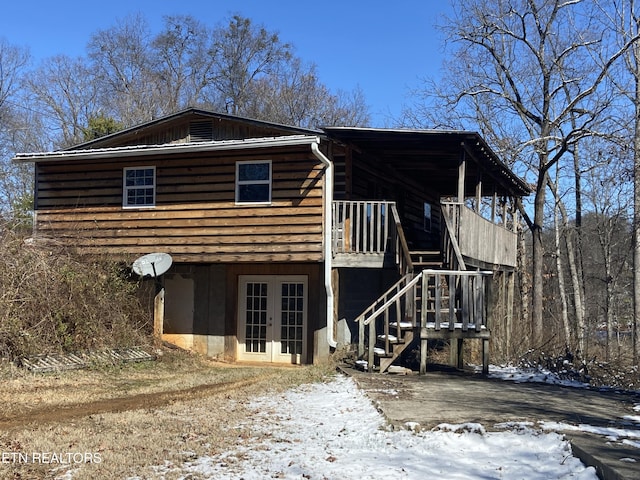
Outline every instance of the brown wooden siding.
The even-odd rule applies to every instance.
[[[307,152],[262,152],[244,156],[200,155],[155,158],[143,158],[91,163],[39,164],[37,171],[37,236],[63,240],[73,245],[83,254],[105,253],[117,256],[137,255],[157,251],[169,252],[177,262],[239,262],[322,261],[322,191],[323,175],[322,166]],[[268,205],[235,205],[235,162],[240,160],[272,160],[272,203]],[[134,166],[156,166],[156,206],[151,208],[122,208],[122,168]]]

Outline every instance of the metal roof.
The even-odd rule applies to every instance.
[[[291,146],[319,143],[319,137],[308,135],[292,135],[288,136],[261,138],[253,138],[241,140],[233,140],[153,145],[145,145],[60,151],[33,153],[18,153],[12,160],[18,162],[38,162],[120,158],[145,156],[171,153],[187,153],[231,150]]]

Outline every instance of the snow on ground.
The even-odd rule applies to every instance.
[[[590,384],[579,382],[575,380],[562,379],[550,371],[541,368],[535,369],[523,369],[518,367],[508,366],[498,366],[490,365],[488,377],[509,381],[513,381],[517,383],[533,382],[560,385],[578,388],[588,388]],[[481,370],[481,366],[475,366],[477,371]]]
[[[228,479],[258,479],[271,478],[294,479],[399,479],[430,478],[465,479],[492,478],[543,480],[562,479],[596,480],[594,468],[587,468],[571,454],[569,443],[556,433],[542,433],[524,424],[505,426],[506,432],[486,432],[481,424],[443,425],[431,431],[388,430],[383,418],[350,377],[338,376],[330,381],[298,387],[276,396],[258,398],[250,403],[251,414],[243,425],[237,425],[238,432],[250,430],[249,438],[244,438],[231,450],[216,456],[202,457],[179,466],[169,465],[155,467],[159,478],[171,472],[183,478]]]

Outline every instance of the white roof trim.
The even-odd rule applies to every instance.
[[[320,137],[311,135],[292,135],[287,136],[218,141],[153,145],[144,145],[82,150],[69,150],[49,152],[23,153],[16,154],[12,161],[16,162],[35,163],[53,161],[122,158],[129,157],[154,155],[166,153],[178,153],[234,150],[252,148],[261,148],[290,146],[320,143]]]

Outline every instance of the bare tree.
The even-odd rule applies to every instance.
[[[616,72],[612,72],[611,79],[618,92],[626,99],[627,104],[619,109],[619,122],[624,128],[628,128],[628,134],[619,136],[618,141],[623,150],[631,146],[633,162],[630,169],[633,179],[633,219],[632,226],[634,275],[633,280],[633,297],[634,311],[632,325],[632,345],[633,361],[636,365],[640,359],[638,327],[640,329],[640,42],[634,40],[640,35],[640,15],[636,0],[612,0],[607,2],[601,2],[601,6],[603,23],[614,31],[619,45],[623,46],[631,42],[634,46],[626,51],[624,66]]]
[[[16,94],[20,88],[21,76],[29,61],[30,57],[29,53],[27,49],[9,44],[5,39],[0,38],[0,126],[3,118],[3,112],[11,108],[9,103]]]
[[[64,147],[79,143],[84,140],[84,129],[88,124],[89,119],[99,111],[97,86],[91,70],[82,58],[73,59],[66,56],[60,55],[45,60],[26,80],[26,86],[33,99],[32,106],[40,111],[50,128],[52,144],[57,147]]]
[[[282,42],[277,33],[270,32],[263,26],[255,26],[250,19],[235,15],[231,20],[226,28],[217,29],[214,35],[214,41],[212,50],[215,60],[215,73],[211,80],[213,86],[215,90],[213,98],[224,107],[225,111],[232,114],[241,114],[244,110],[249,97],[252,84],[262,77],[275,72],[282,63],[288,61],[292,55],[292,48],[290,44]]]
[[[295,57],[269,75],[255,81],[250,88],[247,102],[243,114],[247,116],[287,124],[310,128],[339,125],[344,126],[357,126],[366,125],[369,121],[368,108],[365,103],[364,96],[360,90],[356,90],[350,95],[343,92],[332,93],[318,78],[315,65],[304,66],[300,59]]]
[[[540,346],[544,343],[543,290],[543,267],[544,247],[542,239],[549,171],[558,162],[565,161],[573,148],[584,138],[599,134],[599,125],[611,102],[607,94],[607,73],[635,41],[635,36],[617,48],[612,41],[610,31],[598,24],[594,5],[589,2],[558,0],[462,0],[455,3],[453,16],[444,28],[454,46],[451,52],[443,85],[438,93],[444,109],[462,111],[466,118],[482,125],[483,133],[506,154],[514,156],[506,159],[527,176],[534,186],[533,213],[523,205],[521,210],[532,234],[532,346]],[[463,116],[458,123],[466,122]]]
[[[88,45],[88,53],[95,82],[100,93],[100,103],[105,107],[104,113],[128,126],[155,118],[163,113],[160,105],[154,80],[155,74],[151,57],[151,35],[145,19],[138,15],[125,18],[109,29],[99,31],[93,35]]]
[[[166,113],[174,112],[185,107],[197,105],[203,103],[205,90],[214,74],[215,56],[211,54],[214,47],[212,43],[212,31],[202,23],[190,16],[167,16],[164,20],[164,28],[151,42],[151,57],[155,74],[154,83],[158,95],[161,110]]]
[[[590,317],[597,320],[605,329],[599,328],[599,332],[604,332],[606,343],[606,360],[611,361],[619,353],[620,341],[615,342],[620,332],[625,330],[633,316],[631,284],[628,280],[631,274],[632,258],[631,254],[632,242],[629,234],[631,229],[631,210],[633,186],[625,164],[619,162],[619,152],[613,150],[602,155],[609,161],[591,170],[585,183],[585,194],[590,210],[584,226],[589,255],[585,259],[589,263],[588,280],[591,285],[591,294]],[[618,350],[613,350],[617,342]]]
[[[34,120],[32,111],[28,108],[22,89],[24,74],[29,64],[30,54],[26,48],[13,45],[0,37],[0,216],[2,220],[14,223],[21,223],[29,220],[29,212],[32,208],[32,173],[31,168],[12,164],[10,159],[18,148],[25,145],[36,146],[32,141],[35,137],[29,134],[34,130],[30,126],[29,120]],[[42,147],[41,143],[36,147]]]

